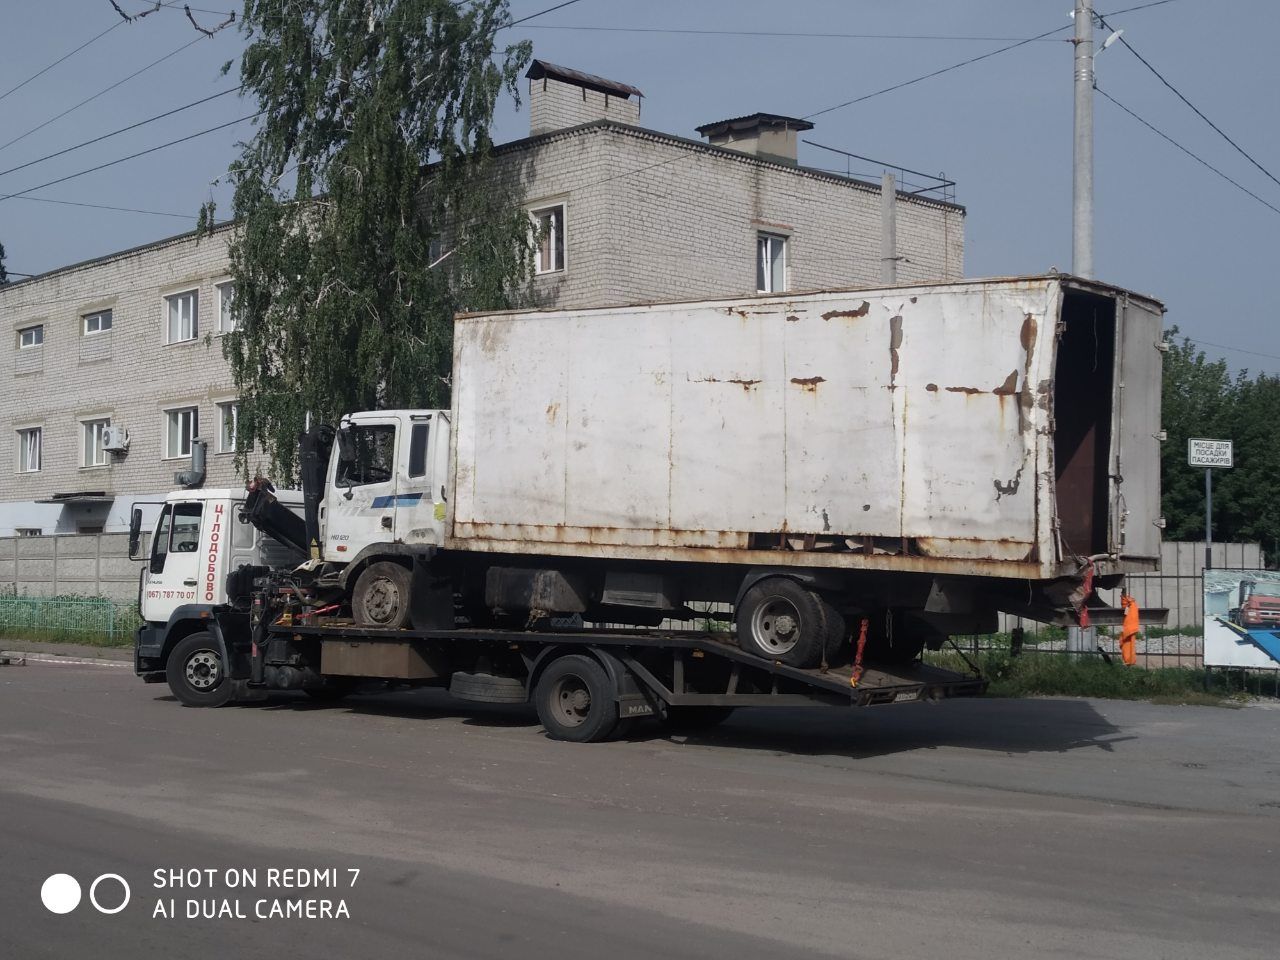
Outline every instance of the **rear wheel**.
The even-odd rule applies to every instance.
[[[746,593],[736,612],[736,629],[739,646],[748,652],[791,666],[806,667],[816,665],[822,658],[824,649],[832,655],[843,638],[844,618],[820,596],[787,577],[770,577],[755,583]]]
[[[536,683],[534,699],[539,718],[551,738],[576,742],[595,742],[607,739],[612,735],[619,722],[615,685],[598,662],[587,656],[575,654],[559,658],[546,667]]]
[[[219,707],[229,702],[233,695],[233,686],[221,653],[221,646],[209,631],[200,631],[183,638],[172,649],[166,664],[166,677],[172,693],[183,705],[194,707]]]
[[[356,582],[351,601],[353,617],[358,625],[395,629],[408,626],[410,619],[409,612],[411,575],[409,569],[395,562],[383,561],[373,563],[361,573]]]

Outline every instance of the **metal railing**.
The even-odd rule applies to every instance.
[[[9,596],[0,596],[0,638],[11,640],[61,641],[110,646],[128,646],[140,621],[135,603],[120,602],[105,598]]]

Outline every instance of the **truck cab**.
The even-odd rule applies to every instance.
[[[361,552],[374,545],[391,544],[409,548],[439,548],[444,541],[449,459],[450,426],[447,410],[400,410],[362,412],[346,415],[339,423],[329,460],[319,514],[321,560],[344,565],[357,560]]]
[[[135,668],[139,674],[163,677],[172,648],[187,635],[209,628],[211,610],[228,602],[227,575],[243,566],[279,568],[296,566],[304,557],[249,523],[245,513],[248,490],[224,488],[174,491],[165,498],[151,535],[144,544],[141,532],[142,510],[135,505],[130,533],[130,558],[143,561],[139,576],[139,612],[143,621],[135,646]],[[296,491],[274,491],[274,500],[293,513],[302,514],[302,495]]]

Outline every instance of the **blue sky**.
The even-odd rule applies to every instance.
[[[773,0],[581,0],[502,35],[534,42],[535,56],[633,84],[644,90],[643,124],[690,137],[698,124],[760,110],[800,117],[1060,26],[1063,33],[814,119],[812,140],[957,180],[956,199],[968,207],[966,273],[971,276],[1029,273],[1070,266],[1072,67],[1067,0]],[[1095,271],[1099,278],[1157,296],[1169,307],[1168,320],[1234,366],[1280,374],[1280,330],[1268,285],[1276,268],[1280,214],[1223,180],[1100,97],[1097,103]],[[0,171],[236,85],[218,69],[239,54],[243,38],[230,28],[207,40],[194,32],[179,6],[116,28],[0,102]],[[111,211],[20,199],[0,200],[0,234],[11,270],[34,273],[189,229],[199,204],[212,197],[229,209],[225,171],[249,125],[242,124],[31,194],[46,199],[134,208],[154,213]],[[1271,0],[1172,0],[1156,7],[1115,16],[1111,22],[1165,77],[1271,173],[1280,178],[1280,98],[1273,38],[1280,32],[1280,5]],[[1280,187],[1222,140],[1119,43],[1097,58],[1098,86],[1277,209]],[[0,41],[0,94],[120,20],[107,0],[10,0]],[[0,173],[0,196],[251,114],[252,104],[227,96],[129,133],[11,173]],[[527,134],[527,114],[504,101],[494,134],[500,142]],[[28,136],[25,132],[164,56],[166,60]],[[515,19],[553,6],[552,0],[511,0]],[[801,162],[828,167],[831,155],[802,145]],[[1103,14],[1144,0],[1096,0]],[[205,10],[232,9],[229,0],[197,0]],[[145,0],[117,0],[129,12],[146,8]],[[768,36],[668,31],[754,31]],[[198,12],[206,26],[220,17]]]

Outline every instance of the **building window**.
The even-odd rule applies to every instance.
[[[17,537],[35,537],[42,536],[43,534],[42,528],[18,527],[14,529]]]
[[[102,466],[108,464],[108,456],[104,446],[104,433],[111,423],[109,418],[88,420],[82,422],[82,466],[87,467]]]
[[[82,524],[77,526],[76,532],[80,535],[95,535],[104,533],[104,525],[98,524]]]
[[[198,336],[198,291],[190,291],[165,297],[167,320],[167,343],[176,343],[193,340]]]
[[[20,472],[36,472],[41,470],[42,454],[42,427],[17,430],[19,457],[18,468]]]
[[[770,293],[786,291],[786,256],[787,238],[777,234],[759,233],[757,240],[757,288],[759,292]]]
[[[234,402],[218,403],[219,424],[218,453],[233,453],[235,449],[238,425],[238,403]]]
[[[565,270],[565,208],[563,204],[550,207],[534,210],[530,214],[537,232],[536,273],[541,274]]]
[[[41,345],[43,343],[44,333],[43,324],[38,324],[18,330],[18,344],[20,349],[25,349]]]
[[[85,335],[92,335],[112,330],[113,318],[111,309],[85,315],[83,319],[83,331]]]
[[[230,281],[216,285],[219,307],[219,332],[225,333],[236,330],[236,320],[233,312],[234,306],[234,286]]]
[[[165,415],[165,459],[172,459],[190,456],[194,439],[198,436],[198,407],[186,407],[167,411]]]

